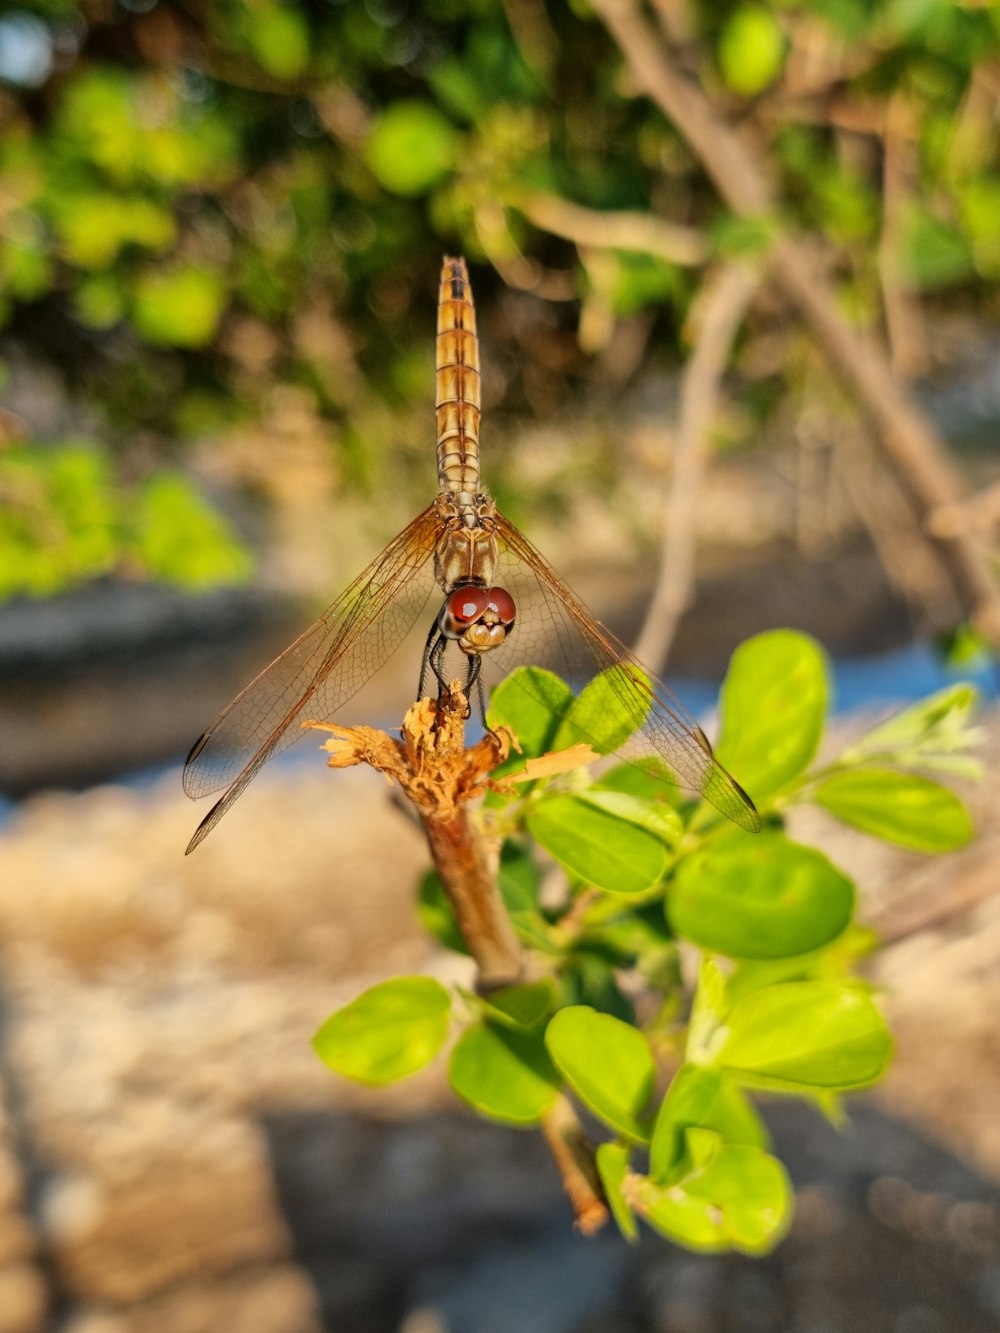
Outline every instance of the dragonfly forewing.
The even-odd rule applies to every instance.
[[[649,758],[661,762],[678,786],[701,795],[726,816],[748,830],[758,831],[761,821],[751,799],[714,756],[704,732],[667,688],[633,660],[624,646],[591,616],[590,612],[520,531],[500,514],[495,515],[499,555],[498,574],[518,602],[518,625],[510,640],[491,654],[483,665],[491,676],[509,674],[518,664],[549,666],[576,690],[603,671],[622,722],[635,734],[614,752],[641,766]],[[608,729],[607,718],[593,719],[593,734],[602,736]],[[577,728],[584,739],[588,730],[586,718],[577,714]]]
[[[226,788],[225,794],[202,823],[187,850],[192,850],[230,807],[263,765],[302,736],[301,724],[308,720],[329,721],[370,680],[414,627],[434,586],[433,557],[439,530],[434,506],[421,513],[304,633],[241,692],[193,747],[184,769],[184,791],[195,798]]]

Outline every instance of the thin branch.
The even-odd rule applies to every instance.
[[[582,245],[642,252],[682,265],[697,265],[709,258],[709,248],[699,231],[639,212],[593,210],[544,192],[538,192],[512,198],[510,202],[539,228]]]
[[[636,647],[636,656],[656,671],[662,671],[680,619],[688,604],[694,576],[696,502],[706,462],[709,434],[717,409],[721,381],[733,341],[760,280],[760,267],[745,261],[732,263],[719,271],[703,292],[700,311],[700,328],[681,382],[679,420],[673,456],[673,469],[664,510],[658,579]]]
[[[847,325],[837,310],[836,295],[813,251],[799,238],[784,235],[774,243],[771,256],[775,275],[786,294],[797,305],[867,413],[879,426],[879,441],[900,475],[921,524],[930,510],[957,500],[963,487],[939,436],[893,376],[883,345]],[[775,196],[767,169],[756,148],[739,137],[717,113],[701,89],[674,69],[658,36],[632,0],[593,0],[593,5],[626,56],[643,90],[657,103],[691,145],[724,200],[737,214],[758,215],[774,212]],[[928,534],[949,577],[960,607],[984,636],[1000,645],[1000,584],[986,555],[962,533],[944,537]]]
[[[594,1234],[606,1224],[609,1214],[595,1164],[595,1148],[586,1135],[570,1102],[560,1093],[551,1109],[543,1117],[540,1126],[558,1167],[565,1191],[573,1209],[577,1228],[586,1236]]]
[[[879,249],[879,271],[892,365],[895,371],[906,376],[915,376],[927,371],[930,361],[923,311],[915,294],[906,284],[900,272],[899,255],[899,236],[915,171],[914,114],[905,98],[896,94],[891,99],[886,113],[883,146],[883,223]]]

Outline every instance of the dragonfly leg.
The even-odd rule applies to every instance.
[[[435,650],[441,643],[440,631],[436,620],[432,624],[422,654],[417,695],[418,700],[424,697],[424,686],[428,669],[432,668],[434,674],[440,683],[440,676],[438,666],[433,665],[433,654]]]
[[[428,643],[427,654],[427,663],[438,683],[440,693],[447,692],[448,684],[443,671],[443,659],[449,641],[443,634],[438,634],[434,640]]]
[[[470,656],[465,689],[466,696],[468,703],[466,717],[471,716],[472,709],[471,705],[472,691],[475,689],[480,711],[480,715],[487,730],[491,730],[486,723],[486,707],[484,690],[482,680],[482,657],[478,655]]]

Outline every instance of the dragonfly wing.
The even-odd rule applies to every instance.
[[[300,738],[303,720],[329,720],[380,668],[413,627],[434,585],[432,558],[440,529],[433,505],[416,518],[295,642],[248,684],[193,747],[184,768],[183,790],[194,799],[226,787],[225,794],[205,818],[188,847],[190,852],[210,831],[265,763]]]
[[[518,664],[549,666],[577,689],[599,672],[606,672],[623,716],[635,733],[619,753],[634,762],[651,752],[667,765],[679,785],[699,793],[725,815],[748,830],[758,831],[761,822],[751,799],[715,758],[704,732],[663,684],[640,666],[629,653],[592,615],[528,540],[500,514],[496,514],[497,534],[501,554],[495,581],[514,595],[518,618],[509,642],[485,655],[484,668],[507,674]],[[586,731],[586,719],[581,719],[581,731]]]

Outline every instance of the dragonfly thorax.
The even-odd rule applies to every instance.
[[[446,593],[462,584],[474,584],[485,587],[492,584],[497,562],[497,546],[494,532],[496,507],[488,496],[477,494],[472,504],[463,507],[456,502],[456,497],[439,495],[436,506],[441,524],[441,532],[435,551],[435,579]]]
[[[516,613],[514,600],[506,590],[496,587],[487,587],[477,584],[462,584],[452,589],[446,598],[437,619],[437,627],[443,637],[455,642],[464,653],[473,656],[497,647],[505,641],[514,624]]]

